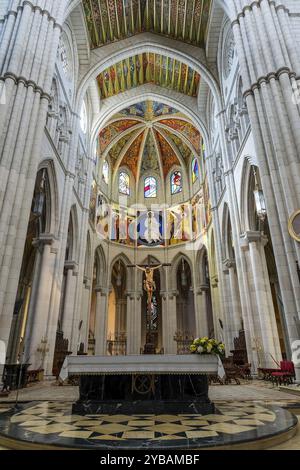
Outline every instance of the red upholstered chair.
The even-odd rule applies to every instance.
[[[280,369],[272,372],[271,375],[271,379],[273,383],[276,383],[276,385],[288,384],[292,384],[294,379],[295,379],[295,370],[294,365],[292,361],[281,361],[280,365]]]

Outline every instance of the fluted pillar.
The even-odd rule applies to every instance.
[[[76,294],[76,287],[78,275],[78,264],[74,261],[66,261],[64,268],[67,272],[66,287],[63,310],[62,325],[62,330],[64,334],[64,338],[69,339],[69,347],[73,354],[77,354],[78,340],[78,325],[74,325],[74,314]],[[76,328],[76,334],[75,331],[75,326]]]
[[[128,294],[127,301],[127,355],[136,355],[140,354],[141,348],[141,309],[143,293],[139,292],[137,293],[133,292]]]
[[[43,236],[35,242],[41,252],[40,266],[34,277],[32,289],[32,298],[30,304],[29,314],[26,329],[24,345],[25,345],[25,361],[30,363],[32,369],[45,368],[46,375],[52,374],[52,362],[49,371],[47,367],[47,356],[42,356],[38,350],[41,345],[42,340],[45,340],[45,344],[48,349],[55,344],[57,325],[52,325],[52,327],[47,333],[47,326],[49,318],[49,307],[52,291],[54,279],[54,269],[55,265],[56,251],[53,247],[54,240],[53,237]]]
[[[300,259],[300,246],[290,238],[288,231],[288,220],[292,213],[300,207],[300,105],[293,100],[295,89],[300,72],[299,56],[296,42],[291,38],[292,25],[288,10],[284,2],[273,2],[269,0],[263,0],[259,2],[241,1],[234,2],[230,1],[234,19],[232,24],[243,81],[244,91],[253,133],[262,185],[266,200],[268,219],[282,297],[290,349],[294,341],[299,339],[297,331],[296,322],[300,315],[300,286],[295,262]],[[300,369],[296,372],[300,377]]]
[[[0,59],[0,80],[5,87],[6,105],[1,105],[0,122],[0,178],[3,183],[0,189],[0,324],[1,338],[7,344],[8,340],[26,237],[28,223],[40,153],[42,140],[50,96],[51,85],[54,72],[57,50],[61,31],[60,16],[63,2],[51,2],[47,0],[17,1],[12,1],[2,29]]]
[[[255,296],[261,334],[260,335],[262,342],[261,346],[264,354],[265,367],[274,367],[274,360],[279,361],[282,359],[273,303],[272,302],[269,277],[265,257],[264,246],[265,240],[259,232],[247,232],[246,235],[249,246],[249,253],[252,271],[255,291],[253,293]]]
[[[95,330],[95,355],[107,355],[107,334],[108,312],[108,301],[109,291],[105,289],[98,287],[96,290],[96,307]]]
[[[177,354],[177,345],[174,339],[177,330],[177,326],[176,307],[177,292],[172,292],[170,293],[162,293],[162,301],[163,323],[163,346],[165,354]]]
[[[235,269],[236,269],[236,265],[235,261],[231,259],[224,260],[224,266],[228,274],[229,281],[230,301],[229,309],[230,313],[229,319],[230,327],[230,333],[232,344],[235,337],[239,337],[239,332],[242,328],[242,312],[239,292],[239,288],[238,281]]]
[[[204,337],[209,335],[208,320],[206,293],[209,287],[207,286],[202,286],[196,289],[195,296],[195,301],[196,307],[195,311],[196,329],[194,336],[197,337]]]

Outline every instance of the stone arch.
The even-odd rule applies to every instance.
[[[249,196],[250,187],[251,183],[251,180],[253,176],[253,167],[257,168],[257,164],[254,158],[250,156],[246,156],[243,166],[241,181],[240,195],[241,215],[241,227],[243,231],[250,230],[253,225],[251,214]]]
[[[126,288],[127,292],[129,292],[133,290],[134,282],[134,277],[131,269],[128,268],[128,265],[131,265],[132,263],[128,257],[123,253],[121,253],[114,257],[110,264],[109,275],[109,284],[111,281],[112,274],[114,266],[119,262],[119,261],[123,263],[125,269],[126,275]]]
[[[173,107],[187,116],[200,131],[209,151],[209,133],[206,125],[198,113],[197,108],[189,105],[182,100],[180,101],[171,96],[168,96],[163,93],[163,89],[159,89],[154,91],[146,85],[128,91],[123,98],[120,94],[118,97],[108,98],[93,126],[91,139],[94,141],[99,133],[99,129],[104,128],[109,119],[123,109],[131,106],[141,101],[150,100],[163,102],[165,104]]]
[[[44,170],[46,170],[47,173],[48,187],[45,188],[46,192],[46,206],[48,205],[49,209],[46,215],[46,233],[56,235],[58,231],[59,217],[59,198],[57,181],[55,165],[52,159],[48,159],[41,162],[38,168],[38,172]]]
[[[208,85],[215,98],[217,108],[220,112],[222,108],[222,100],[218,81],[213,73],[208,66],[206,60],[204,51],[200,49],[200,55],[195,53],[195,48],[187,44],[182,44],[177,40],[164,37],[158,37],[152,33],[141,33],[135,37],[135,43],[133,47],[131,38],[119,41],[118,51],[113,53],[111,45],[101,47],[101,56],[95,51],[92,57],[93,63],[83,76],[79,85],[77,95],[77,103],[76,108],[79,109],[91,81],[97,77],[100,73],[113,64],[137,54],[145,52],[151,52],[164,55],[179,61],[189,66],[201,75]]]
[[[80,4],[82,0],[68,0],[65,7],[62,3],[59,13],[61,14],[61,15],[64,21],[65,21],[75,8]],[[235,10],[234,5],[233,5],[231,0],[216,0],[217,2],[223,10],[225,14],[229,17],[231,21],[233,21],[235,17]]]
[[[92,269],[92,252],[91,237],[89,229],[87,232],[86,249],[85,257],[84,274],[84,281],[86,281],[90,280]]]
[[[94,256],[96,272],[95,274],[96,276],[96,283],[97,287],[104,288],[106,287],[106,278],[107,266],[105,254],[103,249],[102,246],[98,246],[95,251],[95,256]]]
[[[171,271],[171,285],[173,290],[176,291],[177,289],[177,273],[179,266],[179,265],[182,261],[183,260],[187,262],[189,266],[192,276],[192,286],[190,287],[194,288],[193,269],[192,263],[191,259],[182,252],[180,252],[175,256],[171,262],[172,266]]]
[[[68,236],[66,252],[66,261],[75,261],[77,260],[78,248],[78,219],[77,208],[75,204],[74,204],[71,209],[70,214],[68,232]]]
[[[232,244],[232,237],[231,233],[232,229],[230,211],[227,203],[225,203],[224,206],[223,210],[222,225],[222,233],[224,250],[224,254],[227,260],[228,259],[233,259],[235,258],[234,251]]]
[[[206,285],[207,279],[206,281],[205,270],[205,259],[206,255],[208,258],[208,251],[207,246],[203,244],[201,248],[198,252],[196,258],[196,273],[195,280],[197,284],[197,287],[200,287]]]
[[[210,272],[211,278],[211,279],[216,278],[217,280],[218,276],[218,273],[216,255],[215,236],[214,229],[212,229],[209,238],[209,244],[210,264],[211,274]]]

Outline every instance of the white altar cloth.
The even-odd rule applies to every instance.
[[[225,374],[224,369],[220,360],[216,355],[203,355],[191,354],[189,355],[140,355],[118,356],[67,356],[62,367],[60,375],[60,379],[64,381],[70,376],[95,375],[123,375],[144,374],[167,375],[171,374],[182,375],[217,375],[222,378]]]

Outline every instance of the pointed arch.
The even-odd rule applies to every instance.
[[[77,261],[78,255],[78,218],[77,209],[76,205],[73,205],[70,212],[68,231],[67,237],[66,256],[66,261],[73,261],[71,262]]]
[[[103,288],[107,287],[106,286],[107,266],[105,254],[103,249],[100,245],[96,248],[95,253],[95,267],[96,271],[95,273],[96,279],[96,283],[97,287]]]
[[[88,229],[87,236],[86,247],[85,260],[84,275],[84,279],[85,281],[90,280],[92,271],[92,254],[91,237],[90,232]]]
[[[41,162],[38,168],[38,173],[43,170],[46,170],[47,174],[47,182],[45,190],[46,202],[46,233],[57,235],[58,231],[59,219],[59,197],[56,172],[54,161],[51,159],[46,159]]]
[[[179,266],[182,261],[182,260],[186,261],[190,269],[192,276],[192,286],[190,287],[194,288],[193,275],[193,268],[191,259],[187,256],[184,253],[180,252],[174,258],[171,262],[172,266],[171,271],[171,282],[172,288],[175,292],[177,289],[177,274]]]
[[[201,248],[198,252],[196,258],[196,279],[197,287],[199,287],[203,286],[207,284],[206,271],[206,264],[208,257],[208,251],[207,246],[203,244]]]
[[[133,290],[133,282],[134,278],[133,275],[132,270],[128,268],[128,265],[131,265],[132,263],[128,257],[123,253],[121,253],[114,257],[110,264],[109,275],[109,280],[111,280],[114,267],[120,261],[124,266],[126,274],[126,289],[128,292],[132,290]]]
[[[226,259],[234,259],[235,257],[232,238],[232,226],[230,212],[227,202],[226,204],[225,202],[223,210],[222,225],[222,229],[223,245],[225,248],[224,256],[225,254]]]

